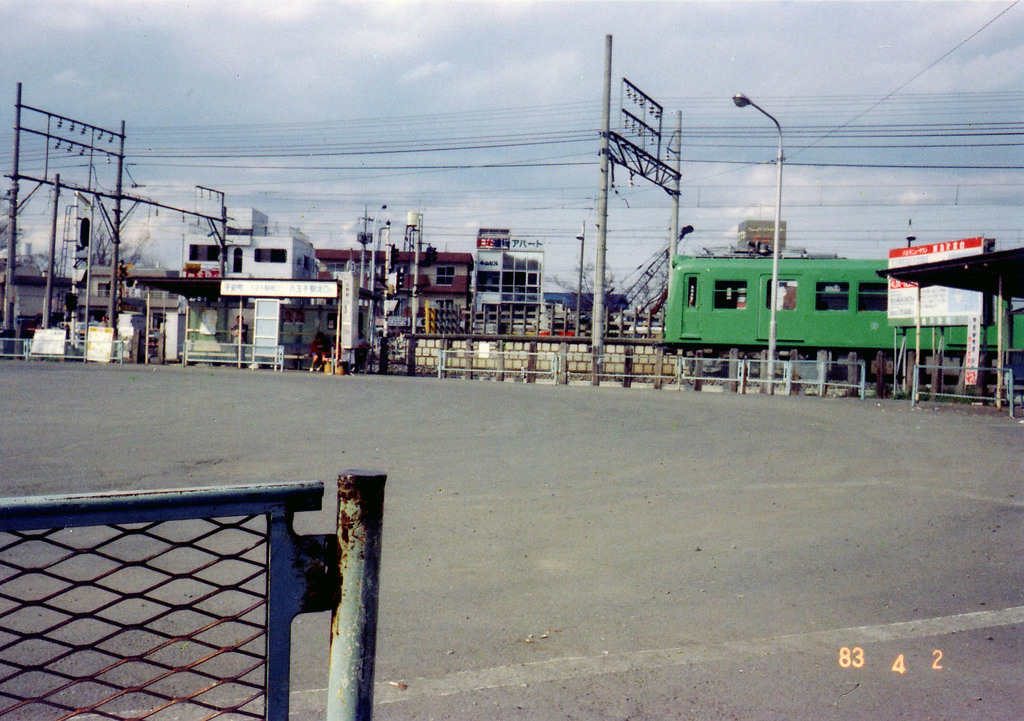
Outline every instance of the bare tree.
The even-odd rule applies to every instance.
[[[552,282],[556,288],[572,296],[574,300],[578,292],[580,293],[580,310],[585,313],[592,310],[594,295],[593,279],[595,275],[593,262],[586,262],[583,267],[583,274],[582,291],[579,290],[579,264],[575,268],[572,275],[569,279],[557,275],[552,277]],[[610,307],[614,295],[618,292],[616,288],[617,282],[612,272],[606,268],[605,279],[605,293],[606,307]],[[575,301],[570,306],[575,311]]]
[[[122,237],[119,260],[127,265],[145,265],[154,263],[148,249],[151,239],[148,228],[140,239],[132,241]],[[106,226],[98,226],[92,236],[91,242],[92,250],[92,263],[96,266],[110,266],[113,258],[113,239]]]

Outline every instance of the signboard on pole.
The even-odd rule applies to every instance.
[[[358,342],[358,297],[359,287],[352,272],[341,273],[342,289],[339,299],[339,306],[341,338],[341,347],[346,350],[355,348]]]
[[[921,326],[954,326],[967,325],[970,318],[981,314],[983,307],[983,293],[941,286],[926,286],[921,288],[919,310],[917,284],[891,279],[888,283],[888,318],[891,326],[915,326],[919,312]],[[959,257],[980,254],[983,250],[984,238],[972,238],[890,250],[888,268],[904,267],[947,260]]]
[[[92,362],[99,362],[108,363],[112,360],[114,339],[114,329],[107,327],[89,327],[87,332],[86,349],[86,360]]]
[[[64,356],[66,344],[66,331],[62,328],[55,329],[37,329],[34,334],[31,345],[31,355],[46,356]]]

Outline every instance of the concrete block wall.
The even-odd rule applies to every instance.
[[[447,351],[446,374],[464,372],[491,374],[498,380],[532,377],[531,372],[541,375],[552,373],[552,356],[559,356],[559,383],[591,376],[593,359],[590,344],[561,338],[441,337],[427,336],[409,340],[415,344],[412,373],[423,375],[436,373],[441,352]],[[609,343],[605,347],[604,375],[628,375],[642,383],[658,377],[669,379],[675,374],[675,358],[648,344]],[[483,343],[489,346],[489,353],[480,353]]]

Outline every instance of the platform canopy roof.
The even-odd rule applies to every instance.
[[[180,295],[190,299],[202,299],[211,303],[221,298],[221,284],[224,279],[217,277],[157,276],[150,276],[138,275],[130,278],[144,287]],[[373,298],[368,289],[362,288],[359,291],[361,298]],[[277,282],[287,283],[290,279],[263,279],[271,283]],[[246,279],[230,278],[227,280],[238,280],[249,281],[261,279]],[[321,282],[309,278],[309,282]]]
[[[924,264],[878,270],[880,276],[921,285],[935,285],[975,291],[997,295],[1000,290],[1000,277],[1002,281],[1002,294],[1004,298],[1024,298],[1024,248],[978,254]]]

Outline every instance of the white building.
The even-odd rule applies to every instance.
[[[317,265],[313,245],[302,232],[290,227],[287,235],[270,235],[267,214],[254,209],[228,209],[227,243],[224,267],[226,277],[272,279],[311,279],[317,277]],[[199,232],[183,237],[183,274],[187,277],[219,277],[221,272],[221,247],[212,235]]]

